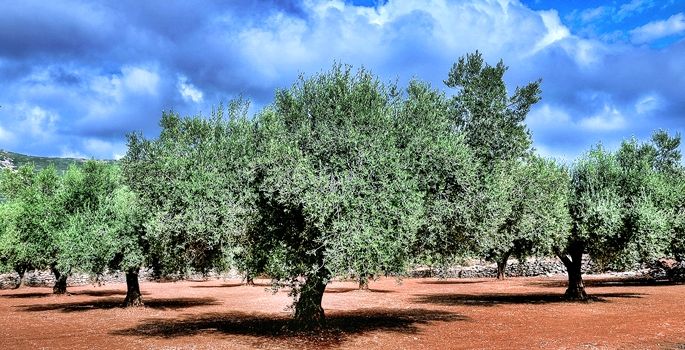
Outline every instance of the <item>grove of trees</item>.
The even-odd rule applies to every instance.
[[[159,277],[237,268],[249,283],[255,276],[269,276],[275,288],[287,287],[293,298],[294,319],[303,327],[318,327],[326,321],[321,303],[327,284],[334,278],[355,278],[363,289],[377,276],[401,276],[415,265],[446,265],[464,256],[485,258],[497,263],[499,278],[504,278],[509,257],[557,256],[568,270],[567,299],[587,300],[581,273],[582,255],[589,255],[600,267],[619,268],[665,256],[685,260],[685,175],[679,151],[680,138],[658,130],[646,144],[629,138],[614,152],[597,145],[568,166],[536,155],[525,119],[532,106],[541,99],[540,80],[518,88],[510,96],[503,79],[508,68],[501,62],[491,67],[477,51],[457,60],[444,82],[453,96],[415,79],[405,88],[382,82],[369,71],[336,64],[329,71],[298,79],[291,87],[277,91],[274,102],[253,116],[248,115],[248,102],[241,99],[215,109],[210,116],[183,117],[171,111],[163,114],[158,138],[130,133],[126,157],[114,164],[92,160],[59,174],[53,167],[35,171],[30,165],[4,171],[0,178],[0,267],[23,276],[30,269],[50,269],[56,277],[55,293],[66,293],[68,276],[76,271],[99,275],[115,269],[126,274],[126,306],[143,305],[137,274],[147,266]]]

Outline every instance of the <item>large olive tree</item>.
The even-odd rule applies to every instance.
[[[540,99],[540,81],[532,82],[522,87],[517,87],[511,96],[508,92],[503,78],[508,68],[501,60],[494,66],[485,63],[481,53],[477,51],[460,58],[453,66],[445,83],[448,87],[457,89],[457,93],[452,97],[450,111],[454,130],[462,133],[478,164],[478,187],[473,202],[474,218],[473,237],[471,246],[472,252],[498,263],[498,278],[503,278],[507,260],[513,253],[520,258],[533,253],[543,253],[549,245],[541,244],[551,240],[563,231],[564,219],[559,209],[564,203],[553,203],[559,196],[555,187],[562,179],[553,164],[547,163],[533,156],[531,135],[525,124],[525,119],[532,106]],[[546,199],[538,198],[538,193],[549,188],[555,188],[555,192]],[[540,227],[535,223],[546,223]]]
[[[308,327],[321,325],[325,319],[321,303],[326,286],[333,276],[351,274],[399,273],[404,271],[416,238],[417,228],[423,224],[424,208],[419,183],[407,163],[406,154],[398,145],[398,135],[395,129],[399,105],[395,88],[381,83],[366,70],[354,72],[349,67],[336,65],[332,70],[309,78],[301,77],[290,89],[278,91],[274,104],[257,117],[259,145],[259,161],[255,179],[261,220],[249,236],[255,248],[269,252],[268,259],[254,269],[269,273],[275,279],[292,287],[296,320]]]

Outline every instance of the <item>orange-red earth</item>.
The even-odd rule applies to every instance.
[[[560,277],[513,278],[502,281],[483,279],[405,279],[399,282],[387,277],[371,283],[369,291],[359,291],[353,282],[334,282],[327,287],[323,302],[327,317],[327,327],[321,331],[305,333],[292,330],[288,308],[292,301],[285,289],[272,294],[266,280],[258,280],[256,286],[243,286],[236,280],[217,280],[202,282],[140,283],[146,307],[125,309],[120,307],[125,295],[125,284],[71,287],[69,296],[52,296],[50,288],[27,288],[0,291],[0,349],[304,349],[333,348],[354,349],[685,349],[685,285],[648,283],[604,277],[587,278],[587,290],[596,300],[585,303],[563,301],[565,280]]]

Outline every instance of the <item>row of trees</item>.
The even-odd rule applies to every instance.
[[[22,274],[26,269],[50,267],[59,279],[55,291],[64,291],[67,274],[76,269],[97,274],[111,268],[126,271],[128,287],[127,305],[141,304],[137,275],[141,266],[151,266],[159,276],[234,267],[244,271],[248,282],[259,273],[270,276],[276,286],[289,286],[294,300],[295,319],[310,327],[325,322],[321,302],[326,285],[335,276],[357,278],[364,287],[374,276],[405,273],[412,264],[448,264],[458,257],[476,255],[498,262],[498,277],[503,277],[508,257],[557,255],[567,267],[569,278],[568,299],[587,299],[580,272],[582,254],[586,253],[603,266],[623,265],[669,254],[682,260],[685,249],[685,178],[678,150],[680,139],[658,131],[650,142],[625,141],[615,153],[596,146],[569,168],[535,155],[524,118],[540,97],[540,81],[529,84],[509,95],[503,80],[507,67],[501,62],[491,67],[478,52],[460,58],[444,83],[457,91],[452,97],[419,81],[411,81],[405,90],[381,82],[370,72],[336,64],[329,72],[301,78],[290,88],[276,92],[275,102],[250,119],[246,101],[237,100],[212,112],[211,117],[182,117],[174,113],[163,113],[160,137],[151,140],[138,133],[129,135],[127,154],[117,166],[90,161],[80,168],[74,167],[60,178],[51,168],[35,173],[29,167],[3,174],[0,237],[0,260]]]
[[[17,171],[5,170],[0,186],[4,199],[0,209],[0,261],[5,268],[10,268],[18,273],[20,278],[19,287],[23,284],[24,275],[27,270],[49,268],[55,276],[54,294],[66,293],[68,275],[75,269],[101,274],[108,269],[122,269],[130,273],[136,273],[143,262],[143,248],[147,245],[144,241],[142,207],[138,205],[136,195],[121,183],[120,171],[117,166],[95,161],[88,161],[82,166],[73,166],[60,177],[52,166],[36,172],[31,165],[19,167]],[[134,298],[131,303],[140,302]]]

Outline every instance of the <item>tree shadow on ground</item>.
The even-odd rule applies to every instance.
[[[370,288],[364,290],[364,289],[355,288],[351,287],[328,287],[330,288],[326,288],[325,293],[338,294],[352,292],[356,291],[360,292],[377,293],[392,293],[395,291],[390,290]]]
[[[519,294],[482,294],[478,295],[470,294],[456,294],[451,293],[443,294],[418,295],[415,302],[422,303],[453,306],[455,305],[478,306],[492,306],[510,304],[535,304],[568,303],[607,302],[612,298],[640,298],[642,294],[636,293],[600,293],[591,294],[589,301],[571,301],[566,299],[563,294],[539,294],[535,293]]]
[[[114,335],[172,338],[214,333],[217,334],[253,337],[254,345],[267,348],[276,347],[298,348],[307,347],[319,348],[337,346],[351,337],[374,331],[395,332],[405,334],[416,334],[421,329],[417,326],[439,321],[443,322],[466,321],[468,317],[445,311],[422,309],[363,309],[350,311],[327,313],[326,326],[322,329],[311,331],[300,331],[291,318],[269,314],[254,314],[237,312],[191,315],[178,319],[148,319],[135,327],[113,332]]]
[[[119,295],[124,296],[126,295],[126,291],[120,290],[86,290],[82,291],[71,292],[69,291],[65,294],[54,294],[50,292],[42,292],[22,293],[8,294],[0,296],[4,298],[15,298],[20,299],[24,298],[28,299],[33,298],[40,298],[52,296],[58,296],[58,297],[71,295],[78,296],[84,295],[85,296],[102,297],[115,296]],[[143,292],[142,295],[147,295],[148,293]]]
[[[474,284],[481,283],[497,281],[495,279],[489,280],[469,280],[449,279],[445,279],[443,280],[434,280],[420,281],[417,283],[424,284],[444,285],[461,284]]]
[[[81,312],[90,310],[123,308],[123,304],[124,298],[109,298],[100,300],[65,303],[56,303],[29,305],[20,305],[16,307],[28,312],[56,311],[69,312]],[[163,299],[147,299],[143,298],[144,307],[159,310],[177,310],[195,307],[215,305],[221,304],[215,298],[185,298]]]
[[[238,284],[231,284],[211,285],[196,285],[190,287],[192,288],[228,288],[245,286],[247,285],[240,283],[236,283]]]
[[[7,294],[0,296],[3,298],[15,298],[20,299],[27,298],[25,299],[36,298],[41,298],[50,296],[55,294],[48,292],[43,292],[45,293],[37,292],[31,292],[29,293],[19,293]]]
[[[81,295],[99,297],[116,296],[120,295],[123,296],[127,295],[125,290],[85,290],[83,291],[72,292],[69,294],[74,295]],[[142,292],[141,294],[143,295],[147,295],[149,293]]]
[[[653,286],[666,286],[683,285],[685,282],[677,282],[666,280],[656,280],[649,278],[604,278],[602,279],[584,279],[583,282],[586,287],[600,288],[603,287],[630,287]],[[567,281],[557,280],[551,281],[539,281],[531,282],[530,285],[553,288],[563,288],[567,286]]]

